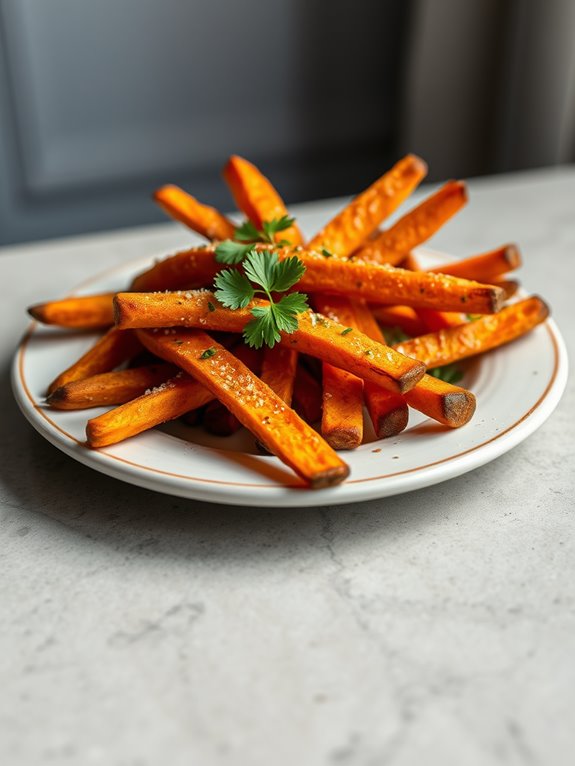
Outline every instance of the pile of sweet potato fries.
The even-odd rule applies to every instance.
[[[519,285],[505,276],[521,264],[517,246],[509,245],[435,269],[421,270],[412,250],[431,236],[468,201],[464,183],[452,180],[385,229],[379,228],[420,183],[428,170],[422,160],[409,154],[357,197],[307,243],[272,184],[252,163],[232,155],[223,172],[239,209],[254,229],[270,231],[269,222],[285,221],[282,230],[254,248],[279,262],[297,256],[304,269],[296,287],[307,294],[312,307],[298,313],[294,329],[279,332],[280,343],[252,348],[241,339],[247,324],[273,302],[258,298],[236,308],[227,307],[214,293],[214,281],[224,268],[216,253],[219,242],[238,239],[238,228],[226,217],[173,185],[160,188],[153,196],[167,213],[207,239],[210,243],[169,256],[135,278],[127,292],[67,298],[30,307],[29,312],[39,322],[68,328],[105,331],[93,347],[49,385],[47,403],[56,409],[113,408],[87,421],[87,445],[95,449],[110,445],[177,417],[193,424],[201,415],[205,427],[216,434],[231,434],[243,425],[251,431],[260,446],[286,463],[312,488],[332,486],[346,479],[350,470],[337,450],[357,448],[363,440],[363,409],[365,404],[378,439],[395,435],[407,427],[409,406],[448,427],[461,427],[472,418],[476,404],[473,393],[425,372],[484,352],[522,336],[548,317],[547,304],[535,296],[505,305]],[[388,346],[383,332],[388,328],[400,328],[409,338]],[[311,426],[320,421],[319,432]]]

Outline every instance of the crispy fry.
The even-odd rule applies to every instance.
[[[204,405],[215,397],[213,393],[186,374],[180,373],[164,384],[116,408],[88,421],[86,430],[88,445],[93,448],[100,448],[114,444],[150,429],[157,425],[177,418]]]
[[[203,417],[203,425],[209,433],[220,436],[230,436],[237,432],[242,426],[241,422],[234,416],[222,402],[215,400],[206,406]],[[233,354],[255,374],[259,376],[261,368],[261,352],[248,346],[241,341],[234,344],[231,350]]]
[[[29,314],[38,321],[45,324],[74,329],[84,329],[89,330],[107,327],[113,325],[113,312],[112,301],[114,293],[108,293],[99,295],[81,296],[76,296],[35,305],[28,308]]]
[[[309,424],[313,424],[320,420],[322,412],[322,388],[320,383],[301,362],[297,368],[293,392],[293,406],[296,412]]]
[[[154,200],[167,212],[169,216],[179,221],[209,240],[222,240],[234,237],[235,225],[215,208],[203,204],[176,185],[166,185],[154,191]]]
[[[467,423],[474,413],[476,405],[475,396],[467,390],[436,379],[426,374],[412,391],[418,390],[412,397],[408,391],[403,397],[404,401],[415,409],[445,425],[452,427],[459,427]],[[402,413],[399,403],[392,400],[379,393],[373,395],[372,405],[374,412],[372,419],[376,433],[381,432],[381,436],[395,435],[407,425],[407,414]],[[373,338],[380,338],[381,331],[368,308],[359,302],[356,306],[356,314],[361,328]]]
[[[546,319],[549,313],[549,309],[542,299],[535,295],[519,302],[503,308],[498,314],[482,317],[472,322],[425,335],[397,344],[395,348],[406,354],[422,361],[428,366],[442,366],[478,354],[505,344],[521,336]]]
[[[459,181],[449,181],[441,188],[399,219],[395,224],[358,249],[353,256],[363,260],[396,265],[415,247],[430,238],[442,225],[467,203],[467,192],[465,184]]]
[[[427,273],[442,273],[466,279],[471,279],[488,283],[493,279],[516,269],[521,266],[521,257],[519,249],[516,244],[509,244],[479,255],[470,257],[451,263],[428,269]]]
[[[304,252],[297,255],[307,268],[297,287],[306,292],[319,292],[340,294],[373,302],[406,305],[416,307],[433,308],[448,311],[457,311],[464,308],[466,312],[479,314],[497,312],[504,301],[504,291],[500,288],[441,274],[409,271],[388,266],[354,260],[348,261],[335,257],[327,259],[315,253]]]
[[[173,365],[159,364],[150,365],[101,374],[68,383],[53,391],[47,398],[47,404],[57,409],[72,410],[122,404],[141,395],[148,389],[155,388],[176,374],[177,370]]]
[[[328,443],[335,449],[355,449],[361,444],[363,436],[363,381],[350,373],[324,362],[322,377],[323,400],[321,432]],[[356,325],[355,315],[348,300],[340,296],[325,296],[317,293],[314,299],[315,306],[321,314],[343,325],[346,333],[351,332]]]
[[[353,200],[310,241],[309,247],[319,251],[325,249],[334,255],[346,258],[363,243],[382,221],[394,211],[409,195],[416,187],[427,173],[427,165],[419,158],[413,155],[408,155]]]
[[[246,214],[249,220],[260,230],[264,221],[280,218],[287,214],[287,210],[281,198],[269,180],[251,163],[236,155],[232,155],[224,169],[224,177],[230,187],[238,208]],[[293,245],[299,245],[303,243],[303,238],[295,222],[290,228],[280,232],[276,235],[276,241],[286,240]]]
[[[180,289],[193,289],[211,285],[215,276],[222,267],[215,259],[215,253],[214,248],[203,246],[181,251],[160,261],[155,262],[153,266],[135,277],[131,284],[131,289],[137,291],[175,290]]]
[[[59,375],[49,386],[48,394],[52,394],[55,390],[68,383],[90,377],[97,374],[111,371],[141,350],[141,345],[133,333],[112,328],[102,337],[79,359],[70,367]]]
[[[266,347],[263,353],[262,367],[260,376],[263,382],[271,388],[287,405],[291,405],[297,368],[298,356],[297,352],[285,346],[277,345],[272,348]]]
[[[335,257],[327,258],[315,252],[303,250],[296,254],[307,269],[296,287],[305,292],[316,292],[345,295],[350,298],[358,298],[377,303],[399,304],[450,311],[457,311],[463,308],[470,313],[491,313],[498,310],[504,299],[504,292],[501,288],[441,274],[409,271],[388,266],[355,260],[351,261]],[[207,247],[181,252],[159,263],[136,278],[132,284],[132,289],[139,291],[172,290],[210,286],[222,265],[215,261],[213,248]],[[293,248],[283,248],[277,252],[280,259],[293,256]]]
[[[345,327],[312,312],[304,312],[298,315],[299,328],[290,334],[283,333],[281,343],[291,348],[317,357],[367,380],[372,380],[393,391],[402,392],[414,386],[424,373],[424,366],[409,360],[358,332],[342,335]],[[114,298],[117,328],[198,327],[207,330],[242,332],[246,323],[252,319],[251,306],[266,306],[266,301],[257,300],[244,309],[230,310],[223,307],[209,290],[188,292],[182,306],[182,295],[175,293],[120,293]]]
[[[468,423],[476,410],[476,398],[470,391],[438,379],[430,375],[425,375],[414,393],[408,392],[403,396],[409,405],[427,416],[451,428],[457,428]]]
[[[500,279],[492,278],[489,282],[494,285],[499,287],[504,290],[506,300],[508,300],[516,294],[520,286],[519,281],[515,280]]]
[[[349,468],[315,431],[302,420],[267,386],[233,355],[203,332],[191,330],[178,330],[175,335],[168,336],[147,331],[140,331],[138,335],[144,345],[159,356],[180,366],[214,394],[254,435],[271,452],[288,465],[313,488],[331,486],[344,480],[349,473]]]

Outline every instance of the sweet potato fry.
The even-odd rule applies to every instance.
[[[428,366],[442,366],[478,354],[505,344],[521,336],[546,319],[549,313],[549,309],[542,299],[535,295],[519,302],[503,308],[498,314],[482,317],[472,322],[425,335],[398,344],[394,347],[403,353],[423,361]]]
[[[427,173],[427,166],[421,159],[413,155],[408,155],[353,200],[312,239],[309,244],[310,249],[320,250],[324,249],[335,255],[346,258],[363,243],[382,221],[392,213],[409,195],[416,187]]]
[[[307,423],[312,424],[316,423],[320,420],[322,412],[322,388],[320,382],[310,372],[304,365],[300,363],[297,368],[296,377],[294,382],[293,399],[293,408]]]
[[[367,380],[372,380],[393,391],[402,392],[414,386],[424,373],[424,366],[397,354],[391,349],[371,340],[361,333],[342,334],[346,328],[313,312],[304,312],[298,315],[299,328],[290,334],[282,333],[282,345],[317,357]],[[230,310],[223,307],[209,290],[188,292],[182,306],[182,295],[177,293],[120,293],[114,298],[117,327],[123,329],[135,328],[196,327],[208,330],[242,332],[246,323],[252,319],[251,307],[267,305],[265,301],[256,300],[245,309]]]
[[[459,427],[467,423],[474,413],[476,404],[475,396],[467,390],[439,380],[426,374],[412,391],[418,390],[412,397],[409,392],[403,395],[403,401],[415,409],[445,425],[452,427]],[[383,436],[390,436],[400,432],[407,424],[407,414],[402,412],[400,404],[382,394],[374,392],[371,405],[373,409],[372,420],[377,434]],[[360,326],[369,337],[377,338],[381,337],[381,331],[368,308],[359,302],[356,306],[356,313]]]
[[[364,299],[376,303],[399,304],[457,312],[463,308],[469,313],[491,313],[498,310],[504,299],[504,292],[501,288],[441,274],[408,271],[383,265],[355,260],[351,261],[335,257],[327,258],[315,252],[303,250],[296,254],[307,269],[297,286],[301,291],[345,295],[350,298]],[[207,247],[181,252],[159,263],[136,278],[132,284],[132,289],[138,291],[172,290],[210,286],[222,265],[215,261],[213,248]],[[292,248],[283,248],[278,253],[280,259],[293,256]]]
[[[442,225],[467,203],[467,193],[465,183],[458,181],[450,181],[441,188],[399,219],[395,224],[358,249],[352,256],[363,260],[398,265],[410,250],[430,238]]]
[[[180,373],[168,381],[141,396],[88,421],[86,431],[88,445],[93,448],[100,448],[114,444],[150,429],[157,425],[177,418],[204,405],[215,397],[213,393],[186,374]]]
[[[206,406],[203,417],[203,425],[208,432],[219,436],[230,436],[238,431],[242,426],[241,422],[234,416],[222,402],[215,400]],[[250,347],[241,341],[234,344],[231,350],[233,354],[255,374],[259,376],[261,368],[261,359],[262,355],[260,351]]]
[[[364,299],[370,302],[438,309],[448,311],[458,311],[463,308],[466,312],[479,314],[496,312],[504,301],[504,291],[500,288],[441,274],[409,271],[388,266],[355,260],[351,261],[335,257],[325,258],[315,253],[303,252],[297,255],[307,268],[297,288],[307,292],[318,292],[343,294],[350,298]]]
[[[238,207],[258,229],[262,228],[262,222],[280,218],[287,214],[287,210],[282,199],[269,180],[252,163],[234,154],[229,160],[224,169],[224,177],[230,188]],[[303,243],[303,237],[295,222],[292,227],[280,232],[276,236],[276,241],[286,240],[293,245],[299,245]]]
[[[154,200],[167,212],[169,216],[181,222],[202,236],[210,240],[222,240],[234,237],[235,225],[214,208],[203,204],[176,185],[166,185],[154,191]]]
[[[52,394],[55,390],[68,383],[90,377],[97,374],[111,371],[141,350],[141,345],[133,333],[112,328],[102,337],[79,359],[70,367],[58,375],[49,387],[48,394]]]
[[[59,300],[51,301],[29,307],[28,312],[35,319],[43,324],[54,325],[67,328],[92,330],[111,326],[113,322],[113,313],[112,300],[114,293],[107,293],[98,295],[82,296],[75,296]]]
[[[518,247],[514,244],[509,244],[479,255],[470,257],[451,263],[428,269],[427,273],[440,273],[467,279],[471,279],[488,283],[493,279],[516,269],[521,266],[521,256]]]
[[[291,405],[298,363],[298,354],[293,350],[285,346],[277,345],[272,348],[266,347],[264,350],[260,377],[288,406]]]
[[[136,276],[131,283],[131,289],[137,291],[175,290],[180,289],[193,289],[207,286],[212,284],[215,276],[223,266],[215,261],[215,250],[211,247],[202,246],[181,251],[155,263],[152,267]]]
[[[292,410],[267,386],[233,355],[203,332],[191,330],[178,330],[175,335],[165,335],[141,330],[138,335],[145,346],[154,353],[169,361],[177,364],[212,392],[255,436],[271,452],[288,465],[313,488],[331,486],[344,480],[349,473],[349,468],[321,437]]]
[[[354,449],[361,445],[363,437],[363,380],[324,361],[322,377],[323,400],[321,430],[322,435],[334,449]],[[340,296],[327,296],[317,293],[314,297],[314,304],[320,313],[344,326],[346,333],[352,332],[356,324],[355,314],[348,300]]]
[[[72,410],[123,404],[141,395],[147,390],[157,387],[177,373],[177,369],[173,365],[159,364],[150,365],[101,374],[68,383],[55,390],[47,397],[47,404],[55,409]]]

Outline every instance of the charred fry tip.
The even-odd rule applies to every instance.
[[[537,310],[538,315],[540,322],[541,322],[548,318],[551,312],[549,305],[540,296],[536,295],[532,295],[526,300],[532,302]]]
[[[398,391],[403,394],[413,388],[422,378],[425,374],[426,368],[423,363],[416,363],[402,375],[397,381]]]
[[[460,389],[447,393],[443,399],[443,414],[446,424],[455,428],[465,425],[472,417],[476,408],[476,399],[473,393],[464,389]]]
[[[350,474],[350,470],[348,465],[343,462],[340,466],[327,469],[326,470],[316,474],[310,479],[310,489],[321,489],[331,487],[339,484],[345,480]]]
[[[374,429],[378,438],[387,438],[399,434],[407,427],[409,416],[408,408],[405,404],[394,409],[379,418]]]
[[[38,321],[42,321],[43,312],[43,308],[44,304],[37,304],[27,308],[27,313],[33,318]]]
[[[332,429],[327,433],[322,431],[322,435],[325,441],[335,450],[351,450],[355,449],[361,445],[363,435],[360,429],[352,427],[340,427]]]
[[[517,244],[512,243],[505,245],[504,254],[504,260],[508,265],[510,270],[518,268],[522,265],[522,259],[520,250]]]
[[[496,286],[493,286],[488,289],[488,295],[489,301],[491,305],[491,313],[497,313],[502,308],[506,299],[506,292],[504,288]]]

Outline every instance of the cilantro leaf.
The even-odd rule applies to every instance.
[[[280,218],[273,219],[269,221],[263,221],[262,226],[262,230],[267,242],[273,243],[275,234],[290,228],[294,224],[295,218],[285,215]]]
[[[251,221],[245,221],[242,225],[236,228],[234,234],[234,239],[241,242],[252,242],[250,243],[261,241],[261,233]]]
[[[275,304],[283,314],[289,313],[294,315],[308,310],[307,295],[297,292],[290,293],[282,297],[280,301]]]
[[[265,344],[272,349],[281,338],[272,309],[272,305],[264,307],[256,307],[252,310],[252,314],[256,317],[245,326],[243,335],[248,345],[259,349]]]
[[[304,265],[297,256],[291,256],[278,263],[274,270],[272,283],[269,287],[270,291],[283,292],[289,289],[299,281],[306,270]]]
[[[218,245],[215,250],[215,259],[217,262],[229,264],[237,264],[244,260],[248,253],[253,250],[253,244],[249,244],[245,245],[234,242],[230,240],[225,240]]]
[[[275,272],[279,263],[277,252],[255,251],[247,255],[244,265],[244,269],[246,274],[251,281],[262,287],[265,292],[269,294],[272,289],[271,285],[273,284]]]
[[[430,369],[427,370],[427,373],[449,384],[454,384],[460,381],[463,377],[463,373],[460,367],[454,363]]]
[[[233,269],[229,269],[219,273],[215,279],[215,287],[216,285],[215,297],[225,306],[232,309],[245,308],[254,297],[254,289],[247,277],[238,270]]]

